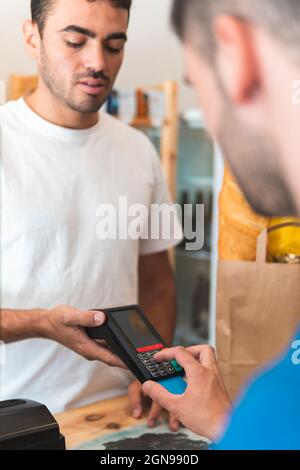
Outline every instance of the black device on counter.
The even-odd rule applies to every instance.
[[[58,424],[45,405],[33,401],[22,399],[14,399],[0,402],[0,450],[65,450],[65,439],[60,433]]]
[[[178,363],[174,361],[159,363],[153,359],[154,354],[165,348],[166,346],[162,338],[141,310],[137,305],[133,305],[124,307],[105,309],[95,309],[105,313],[107,320],[103,326],[97,327],[86,328],[87,333],[90,338],[97,340],[105,340],[114,353],[119,356],[140,382],[151,380],[158,382],[172,393],[179,394],[184,393],[186,387],[186,383],[183,379],[184,371]]]

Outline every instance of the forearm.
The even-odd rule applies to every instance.
[[[110,351],[106,348],[101,346],[87,336],[83,328],[102,326],[105,321],[105,317],[103,313],[94,311],[85,311],[69,306],[61,305],[48,309],[14,310],[4,309],[0,310],[0,339],[6,343],[9,343],[34,338],[46,338],[56,342],[80,355],[86,359],[92,361],[101,361],[111,366],[125,368],[124,363]]]
[[[149,319],[158,331],[167,344],[168,345],[172,345],[176,321],[176,294],[175,283],[173,279],[169,279],[164,282],[157,282],[140,292],[140,305],[147,315]]]
[[[41,336],[41,331],[40,327],[42,318],[45,310],[40,309],[24,310],[2,309],[0,311],[0,339],[6,343],[9,343]]]

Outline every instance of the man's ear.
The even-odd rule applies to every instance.
[[[258,70],[255,56],[253,48],[253,38],[250,27],[246,23],[239,19],[228,15],[219,15],[214,22],[214,32],[216,44],[216,66],[221,84],[230,100],[236,103],[242,104],[249,100],[257,90],[258,82]]]
[[[23,25],[23,30],[25,45],[28,52],[32,58],[37,59],[38,59],[40,50],[40,45],[41,39],[38,27],[34,22],[30,20],[26,20]]]

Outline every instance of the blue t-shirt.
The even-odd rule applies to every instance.
[[[212,448],[216,450],[300,450],[300,329],[283,358],[253,381],[240,400],[236,405],[225,433],[219,442],[215,444]]]

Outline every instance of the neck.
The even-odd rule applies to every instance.
[[[97,124],[99,120],[99,113],[84,113],[76,112],[57,100],[43,84],[39,81],[37,89],[29,96],[25,100],[28,106],[38,115],[49,122],[58,126],[71,129],[87,129]]]

